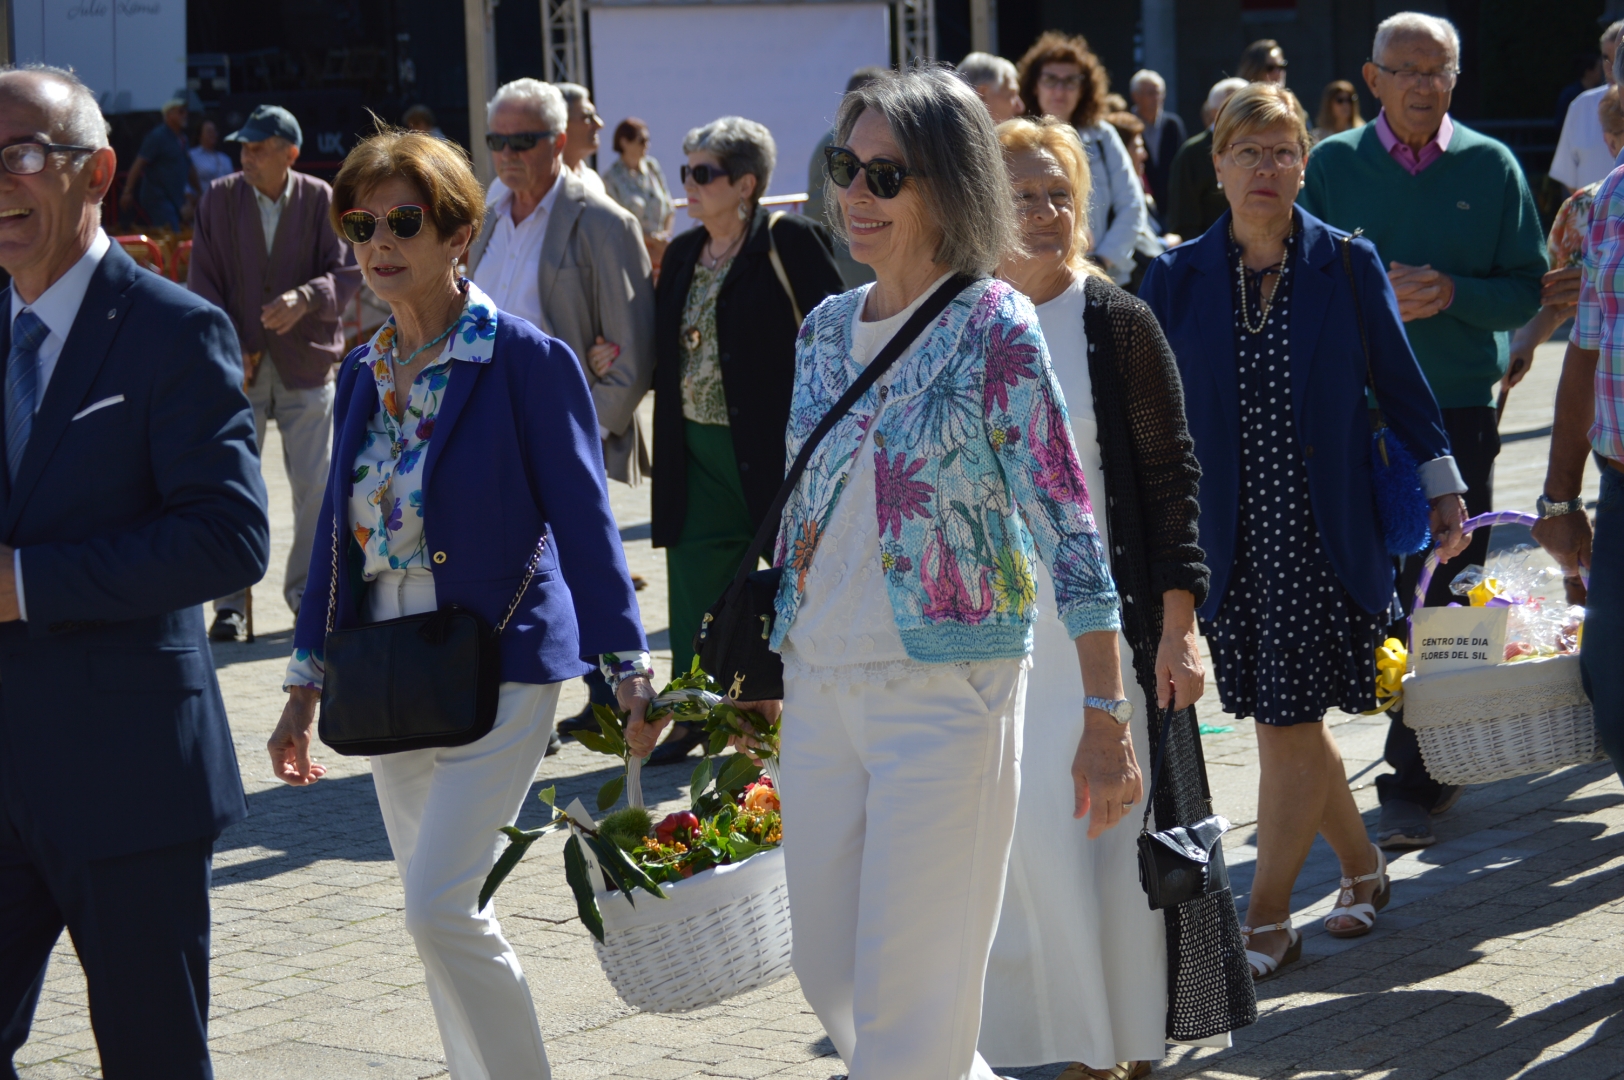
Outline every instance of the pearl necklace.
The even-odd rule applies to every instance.
[[[1250,335],[1254,336],[1262,332],[1267,324],[1269,312],[1272,308],[1282,280],[1286,271],[1284,254],[1280,262],[1273,265],[1281,267],[1266,299],[1261,296],[1261,280],[1260,284],[1260,320],[1257,325],[1253,326],[1249,316],[1249,308],[1247,302],[1247,277],[1243,253],[1237,256],[1237,271],[1241,293],[1240,316],[1244,330]],[[1231,242],[1235,242],[1232,221],[1229,227],[1229,237]],[[1289,253],[1289,241],[1294,232],[1294,222],[1292,232],[1288,234],[1285,249]],[[1266,275],[1274,266],[1262,270],[1260,277]]]

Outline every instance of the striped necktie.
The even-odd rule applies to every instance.
[[[5,416],[7,465],[11,481],[15,483],[30,435],[38,393],[38,349],[49,334],[49,328],[32,312],[25,308],[13,322],[11,347],[7,363],[5,384],[6,404]]]

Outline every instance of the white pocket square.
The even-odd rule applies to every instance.
[[[72,417],[70,422],[76,421],[102,409],[125,401],[125,395],[119,394],[95,402],[81,410]]]

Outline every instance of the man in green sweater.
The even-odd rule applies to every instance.
[[[1300,205],[1338,228],[1363,231],[1387,262],[1409,340],[1442,410],[1454,457],[1469,490],[1464,497],[1473,516],[1492,510],[1492,468],[1500,447],[1492,390],[1506,369],[1509,334],[1539,310],[1541,277],[1548,269],[1538,213],[1517,160],[1503,144],[1451,120],[1448,110],[1459,67],[1459,38],[1451,22],[1434,16],[1405,11],[1380,23],[1363,76],[1383,108],[1375,122],[1325,139],[1310,154]],[[1426,773],[1413,732],[1395,717],[1389,732],[1385,758],[1398,772],[1376,778],[1383,808],[1377,841],[1385,847],[1425,846],[1434,840],[1429,816],[1451,806],[1459,790],[1438,785]],[[1431,606],[1450,602],[1449,582],[1464,566],[1485,561],[1489,530],[1480,530],[1464,553],[1438,570],[1426,600]],[[1399,578],[1399,597],[1408,610],[1423,560],[1409,557]]]

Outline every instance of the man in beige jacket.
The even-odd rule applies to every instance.
[[[648,444],[635,412],[652,383],[654,310],[650,260],[636,219],[608,197],[591,192],[563,165],[568,112],[561,93],[552,86],[527,77],[502,86],[488,106],[488,142],[498,176],[489,193],[487,222],[468,254],[469,274],[503,311],[522,317],[571,346],[590,385],[603,441],[608,477],[635,485],[649,469]],[[619,350],[613,366],[600,379],[586,362],[589,348],[612,342]]]

